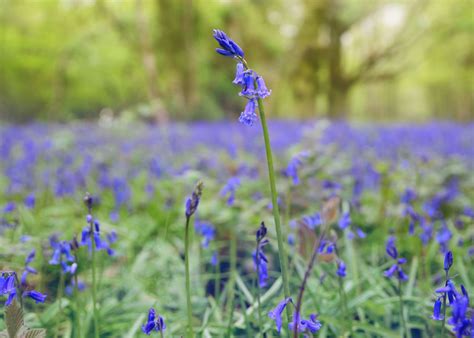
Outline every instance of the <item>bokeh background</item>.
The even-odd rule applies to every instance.
[[[241,45],[251,66],[264,76],[273,96],[267,101],[269,114],[275,118],[314,118],[325,117],[367,121],[422,121],[432,119],[469,120],[473,118],[474,2],[470,0],[271,0],[236,1],[221,0],[0,0],[0,120],[23,123],[31,120],[66,121],[82,119],[165,120],[235,119],[240,113],[244,103],[237,95],[238,89],[232,85],[234,62],[224,59],[213,51],[217,45],[212,36],[212,28],[220,28]]]

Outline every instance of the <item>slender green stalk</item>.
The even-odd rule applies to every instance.
[[[443,317],[442,322],[441,333],[440,337],[444,337],[445,327],[446,315],[446,311],[447,295],[448,294],[444,293],[443,298]],[[446,271],[445,280],[445,285],[446,287],[449,277],[449,270]]]
[[[60,270],[60,278],[58,287],[57,296],[56,298],[58,302],[58,313],[56,317],[56,326],[55,337],[57,338],[59,335],[59,328],[61,320],[62,314],[62,302],[64,283],[64,278],[65,278],[61,265],[61,259],[59,264]]]
[[[186,290],[187,312],[187,336],[192,338],[194,335],[192,324],[192,310],[191,295],[190,278],[189,255],[190,240],[189,239],[189,233],[190,217],[186,217],[185,238],[185,284]]]
[[[289,282],[287,264],[287,258],[280,221],[280,216],[278,204],[278,199],[276,187],[272,153],[267,123],[262,99],[258,98],[257,100],[259,109],[261,125],[262,125],[267,161],[269,179],[271,191],[273,215],[274,217],[277,240],[280,264],[282,276],[284,294],[286,298],[290,297]],[[286,307],[287,320],[290,321],[291,311],[290,306]]]
[[[344,317],[349,330],[351,334],[350,336],[353,336],[352,320],[352,316],[350,316],[348,309],[347,300],[347,296],[345,292],[344,287],[343,279],[342,277],[338,277],[339,289],[342,306],[344,313]]]
[[[228,293],[229,291],[228,300],[229,322],[228,321],[227,333],[226,337],[231,337],[232,325],[234,307],[235,289],[236,270],[237,250],[237,243],[235,231],[231,231],[230,248],[230,273],[229,286]]]
[[[220,274],[220,265],[219,254],[217,251],[216,258],[216,266],[214,286],[214,295],[216,302],[219,302],[220,290],[221,277]]]
[[[404,316],[403,305],[402,290],[402,286],[401,281],[402,280],[398,279],[398,293],[399,297],[400,313],[400,318],[402,325],[402,336],[405,337],[403,338],[408,337],[408,333]]]
[[[99,315],[97,307],[97,292],[96,287],[97,289],[96,280],[96,246],[95,241],[92,235],[93,231],[94,231],[93,226],[91,221],[91,233],[92,251],[91,255],[92,273],[92,286],[91,290],[93,306],[94,333],[94,338],[99,338]]]
[[[75,332],[76,332],[75,336],[80,338],[81,336],[81,329],[80,310],[79,297],[78,282],[78,278],[76,273],[75,272],[73,279],[74,277],[74,286],[73,290],[75,302],[75,308],[76,306],[75,313]],[[77,261],[77,255],[76,257],[76,263]]]
[[[289,283],[287,263],[287,256],[285,248],[281,226],[280,216],[278,204],[278,195],[276,187],[272,152],[271,147],[269,134],[263,102],[261,98],[257,98],[260,119],[263,132],[265,147],[267,161],[267,165],[270,187],[271,191],[272,207],[274,219],[277,238],[278,249],[281,272],[282,273],[283,289],[285,298],[290,297]],[[287,321],[290,322],[291,310],[287,305],[286,309]],[[248,65],[245,59],[239,57],[239,59],[243,64],[245,69],[248,69]],[[254,80],[256,86],[256,79],[255,81]]]
[[[257,244],[256,255],[256,268],[257,272],[256,279],[257,299],[257,302],[258,324],[260,336],[263,337],[262,330],[262,320],[261,307],[260,290],[260,286],[259,279],[260,274],[259,253],[260,248],[259,244]]]

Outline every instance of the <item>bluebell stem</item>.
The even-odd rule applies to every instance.
[[[203,181],[198,181],[192,194],[187,200],[185,206],[186,225],[185,228],[185,284],[187,307],[187,337],[194,337],[194,334],[192,324],[192,312],[191,293],[190,278],[189,255],[190,242],[189,235],[189,228],[191,216],[196,212],[199,204],[202,193],[203,187]]]
[[[166,328],[166,325],[162,316],[156,314],[156,312],[154,308],[150,308],[149,312],[148,313],[147,321],[142,327],[142,332],[149,336],[152,331],[160,332],[162,338],[164,332]]]
[[[398,251],[395,245],[395,238],[392,236],[390,236],[386,244],[386,253],[397,262],[384,272],[384,275],[389,278],[393,276],[395,272],[398,280],[398,291],[400,310],[400,317],[403,337],[407,337],[408,333],[405,321],[404,315],[404,311],[402,293],[402,281],[408,280],[408,277],[403,270],[401,266],[406,263],[406,258],[398,258]]]
[[[260,333],[262,328],[261,309],[260,290],[258,289],[266,286],[268,277],[268,261],[263,251],[263,247],[269,242],[265,237],[267,233],[267,229],[262,221],[260,226],[256,233],[256,243],[257,241],[256,249],[253,254],[254,267],[257,273],[258,286],[257,287],[257,295],[258,317],[258,321]]]
[[[285,298],[289,298],[289,283],[286,252],[281,228],[279,208],[277,200],[278,196],[276,188],[273,160],[267,123],[262,99],[269,96],[269,92],[262,77],[249,68],[244,56],[243,50],[223,32],[219,30],[214,30],[214,37],[222,48],[216,50],[219,54],[232,57],[244,66],[242,75],[240,76],[241,66],[238,66],[235,82],[242,86],[242,90],[240,94],[246,97],[249,101],[239,120],[246,125],[252,125],[256,118],[256,109],[258,105],[265,146],[268,172],[272,201],[272,209],[274,217],[280,263],[282,273],[283,287]],[[287,320],[290,320],[291,311],[287,308]]]
[[[86,238],[86,242],[90,244],[91,251],[92,275],[92,284],[91,291],[93,307],[94,334],[95,338],[100,338],[99,331],[99,314],[97,305],[97,301],[96,268],[96,264],[95,260],[96,252],[96,240],[97,236],[94,236],[94,239],[91,238],[92,234],[99,231],[99,225],[93,221],[92,212],[93,201],[93,197],[87,192],[83,200],[84,200],[88,213],[86,219],[89,224],[88,231],[85,235],[84,230],[82,234],[83,243]]]

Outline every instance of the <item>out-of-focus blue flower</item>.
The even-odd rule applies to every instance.
[[[217,255],[217,251],[214,251],[211,257],[210,263],[212,266],[216,266],[218,261],[217,262],[218,258]]]
[[[463,211],[463,213],[464,215],[473,219],[474,219],[474,209],[470,207],[468,207],[466,206]]]
[[[23,293],[23,297],[28,297],[32,299],[37,303],[44,303],[47,296],[46,294],[41,294],[41,293],[34,290],[30,290],[32,291],[26,291]]]
[[[282,320],[282,313],[289,302],[292,302],[292,299],[289,297],[280,302],[273,310],[269,311],[268,315],[270,319],[274,320],[276,325],[276,328],[279,334],[281,332]]]
[[[196,233],[197,233],[203,237],[201,244],[202,248],[208,248],[209,246],[210,241],[212,241],[215,237],[215,232],[216,234],[215,228],[212,224],[205,222],[201,222],[199,221],[195,223],[195,229]]]
[[[338,268],[336,273],[337,273],[338,276],[342,278],[346,277],[346,267],[345,263],[341,260],[339,260],[337,264]]]
[[[222,48],[217,48],[216,51],[218,53],[225,56],[238,57],[244,57],[244,53],[242,49],[231,39],[222,31],[217,29],[213,29],[213,35],[216,40]]]
[[[158,315],[156,315],[156,311],[152,308],[149,309],[147,321],[142,327],[142,332],[143,332],[149,336],[152,331],[161,332],[159,331],[164,332],[166,328],[166,325],[162,316]]]
[[[338,224],[340,229],[345,229],[350,226],[352,222],[351,219],[350,214],[349,212],[345,212],[339,220]]]
[[[305,225],[309,228],[313,230],[318,226],[319,226],[323,223],[321,215],[319,212],[312,215],[303,216],[302,220]]]
[[[74,279],[72,279],[70,284],[66,286],[65,291],[67,295],[71,295],[73,294],[73,290],[75,285],[75,283]],[[79,280],[78,281],[78,288],[77,288],[79,292],[80,292],[86,289],[86,285],[83,281]]]
[[[446,222],[443,221],[440,229],[436,234],[436,241],[440,244],[440,248],[441,252],[445,253],[447,251],[449,243],[452,237],[452,233],[449,229],[446,223]]]
[[[359,238],[364,239],[362,238],[366,238],[366,235],[364,231],[360,228],[356,228],[356,232]]]
[[[294,185],[298,185],[300,182],[299,176],[298,175],[298,171],[302,164],[303,164],[303,160],[309,156],[308,152],[301,152],[292,157],[287,166],[285,173],[286,176],[291,178],[293,182]]]
[[[397,262],[384,272],[384,276],[391,278],[396,272],[396,278],[402,281],[408,280],[408,277],[402,269],[402,265],[406,263],[406,258],[398,258],[398,251],[395,245],[395,238],[392,236],[390,236],[386,244],[386,251],[389,256]]]
[[[34,193],[30,193],[32,194],[27,195],[24,200],[24,205],[25,203],[26,208],[31,209],[33,209],[35,205],[36,199]]]
[[[405,204],[409,204],[413,202],[417,197],[417,196],[416,192],[412,189],[411,188],[407,188],[404,192],[401,197],[401,202]]]
[[[224,197],[227,196],[227,204],[229,205],[233,205],[235,198],[235,194],[237,189],[240,185],[240,179],[237,177],[231,177],[224,186],[220,192],[220,195]]]
[[[70,269],[66,262],[74,262],[74,258],[71,253],[71,244],[66,241],[59,242],[55,236],[50,236],[50,244],[53,251],[52,257],[48,263],[52,265],[57,265],[61,264],[64,273],[70,272]]]
[[[435,301],[434,305],[432,319],[437,320],[439,321],[444,319],[444,317],[441,313],[441,309],[442,303],[440,298],[439,298]]]
[[[9,213],[15,210],[16,209],[16,205],[15,203],[10,201],[11,202],[7,202],[4,207],[3,210],[4,213]]]
[[[247,103],[244,110],[241,114],[239,118],[239,122],[248,126],[252,126],[258,118],[256,112],[255,113],[257,104],[255,99],[250,99]]]
[[[317,332],[321,329],[322,325],[318,319],[317,321],[317,315],[315,314],[311,314],[308,320],[300,318],[299,313],[295,313],[293,316],[293,320],[288,324],[288,327],[291,332],[293,332],[295,327],[296,323],[298,323],[297,328],[298,333],[303,333],[308,331],[313,334]]]
[[[36,251],[33,249],[28,255],[25,260],[25,269],[22,274],[20,281],[21,285],[25,286],[28,274],[37,274],[37,270],[31,267],[30,264],[34,259],[35,257]]]

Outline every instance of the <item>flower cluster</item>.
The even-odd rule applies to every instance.
[[[186,200],[185,209],[185,214],[187,218],[190,218],[196,211],[199,204],[202,193],[203,187],[204,186],[202,181],[199,181],[196,185],[191,197],[190,197]]]
[[[17,283],[17,277],[16,272],[12,271],[5,272],[0,272],[0,296],[6,296],[7,298],[6,303],[5,301],[5,306],[9,306],[17,296],[17,288],[21,287]],[[32,299],[37,303],[44,303],[47,296],[37,291],[33,290],[27,290],[23,292],[22,297],[28,297]]]
[[[393,276],[396,271],[396,276],[399,280],[404,281],[408,280],[408,277],[402,269],[402,265],[406,263],[407,260],[404,258],[398,258],[398,251],[395,245],[395,238],[392,236],[390,236],[386,244],[386,251],[388,255],[396,261],[391,267],[384,272],[384,275],[389,278]]]
[[[104,240],[102,239],[100,229],[100,224],[98,220],[94,219],[90,213],[86,217],[86,221],[94,226],[87,225],[83,228],[81,236],[81,240],[80,245],[87,246],[89,251],[93,250],[92,249],[92,240],[94,240],[96,250],[106,250],[109,256],[113,256],[116,252],[110,246],[117,241],[117,235],[115,231],[112,231],[106,235],[106,239]]]
[[[25,260],[25,269],[22,274],[21,279],[21,284],[22,286],[26,286],[26,282],[28,274],[37,274],[37,270],[30,266],[31,262],[34,260],[36,253],[37,252],[33,249],[28,255],[26,259]]]
[[[248,100],[244,110],[239,117],[239,121],[243,124],[250,126],[252,126],[257,119],[256,109],[258,104],[257,100],[267,98],[272,93],[267,88],[264,80],[261,76],[251,69],[247,68],[247,64],[244,58],[244,52],[238,45],[223,32],[216,29],[213,35],[216,40],[222,48],[217,48],[216,50],[219,54],[232,57],[238,60],[236,67],[236,74],[233,83],[241,86],[242,89],[239,95],[247,98]]]
[[[308,319],[301,318],[299,313],[295,313],[293,316],[293,320],[288,324],[288,328],[290,331],[294,331],[296,325],[298,333],[309,333],[313,334],[317,332],[321,329],[322,325],[318,319],[316,314],[311,314]],[[268,313],[269,318],[275,321],[277,331],[280,333],[282,324],[282,314],[288,303],[293,303],[292,298],[286,298],[279,303],[275,308]]]
[[[77,269],[77,264],[75,261],[74,257],[71,253],[71,244],[66,241],[58,241],[57,236],[50,236],[50,245],[53,250],[52,258],[50,259],[49,264],[54,265],[61,265],[62,271],[65,273],[69,273],[74,274]],[[69,266],[68,262],[71,263]]]
[[[147,321],[142,327],[142,332],[148,335],[153,331],[160,332],[164,332],[166,328],[166,325],[162,316],[156,314],[156,312],[154,308],[150,308],[148,315]]]

